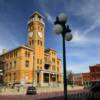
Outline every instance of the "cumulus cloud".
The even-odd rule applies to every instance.
[[[100,1],[98,0],[88,0],[88,3],[87,0],[82,0],[82,2],[79,2],[79,3],[73,0],[72,1],[70,5],[72,6],[68,9],[72,9],[69,11],[72,11],[70,12],[74,14],[72,15],[74,15],[80,18],[80,17],[84,19],[86,22],[87,23],[91,24],[89,25],[91,26],[87,28],[89,29],[85,29],[87,30],[83,33],[87,34],[94,30],[96,27],[100,27],[100,15],[99,10],[100,12],[100,5],[99,7]]]
[[[83,34],[82,36],[82,32],[81,34],[77,29],[76,31],[74,31],[72,42],[75,43],[84,43],[88,42],[88,40]]]
[[[50,13],[44,12],[47,19],[50,23],[53,23],[54,22],[54,18],[49,14]]]
[[[85,30],[84,32],[82,32],[78,30],[74,30],[73,32],[74,32],[72,41],[70,42],[73,43],[75,45],[84,46],[82,47],[87,46],[91,45],[89,46],[94,45],[99,46],[100,45],[100,41],[99,37],[86,36],[88,35],[83,33],[85,33],[90,31],[90,29]]]

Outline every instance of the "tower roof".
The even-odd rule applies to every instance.
[[[35,16],[33,15],[38,15],[39,17],[44,18],[39,12],[36,11],[33,13],[32,14],[29,18],[31,18]]]

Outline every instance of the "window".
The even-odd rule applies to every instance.
[[[15,50],[14,55],[15,58],[17,56],[17,52]]]
[[[29,45],[31,46],[31,41],[29,41]]]
[[[27,51],[25,51],[25,57],[27,57]]]
[[[50,68],[51,67],[47,64],[45,64],[44,68],[45,70],[49,70]]]
[[[58,66],[59,65],[59,61],[57,61]]]
[[[30,57],[30,52],[28,52],[28,57]]]
[[[59,66],[57,69],[58,73],[59,71]]]
[[[98,72],[100,72],[100,69],[99,68],[95,70]]]
[[[30,61],[26,60],[26,67],[29,67],[29,62]]]
[[[42,58],[40,61],[40,64],[42,64]]]
[[[15,55],[17,58],[17,52],[16,50]]]
[[[38,44],[39,46],[40,42],[38,39]]]
[[[30,57],[30,52],[25,51],[25,57]]]
[[[10,69],[12,69],[12,63],[10,63]]]
[[[39,59],[37,59],[37,64],[39,64]]]
[[[7,73],[5,76],[7,77]]]
[[[16,79],[16,73],[13,74],[14,78],[14,82]]]
[[[56,63],[55,62],[55,58],[52,58],[52,62]]]
[[[56,70],[56,66],[52,66],[52,70],[55,71]]]
[[[37,66],[38,71],[39,70],[39,66]]]
[[[14,68],[16,68],[16,61],[14,61]]]
[[[9,81],[11,81],[11,74],[9,74]]]
[[[38,40],[38,45],[41,45],[42,47],[42,41]]]
[[[5,70],[6,69],[8,69],[8,64],[7,62]]]
[[[40,41],[40,45],[42,46],[42,41]]]
[[[41,28],[41,32],[43,30],[42,26]]]
[[[42,67],[39,68],[42,70]]]
[[[34,44],[34,40],[32,40],[32,44]]]

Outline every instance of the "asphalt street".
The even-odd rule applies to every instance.
[[[63,96],[63,92],[54,92],[52,93],[47,93],[35,95],[0,95],[0,100],[63,100],[64,99]],[[86,100],[87,90],[79,90],[75,91],[69,91],[68,94],[68,100]]]

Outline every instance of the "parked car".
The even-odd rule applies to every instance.
[[[97,86],[93,86],[90,90],[92,92],[96,93],[100,93],[100,85],[95,85]]]
[[[100,100],[100,85],[96,85],[91,87],[89,92],[90,94],[90,95],[87,100]]]
[[[27,88],[27,90],[26,94],[29,95],[36,95],[37,94],[36,87],[30,86]]]

